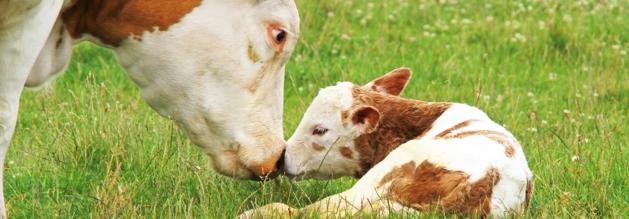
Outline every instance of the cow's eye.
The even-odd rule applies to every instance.
[[[277,28],[273,28],[271,32],[274,40],[276,44],[282,44],[286,39],[286,31],[282,29]]]
[[[282,52],[288,37],[288,32],[284,29],[278,24],[271,24],[271,25],[267,27],[267,33],[270,40],[275,48],[277,52]]]
[[[325,134],[328,130],[329,129],[319,126],[315,126],[312,132],[313,135],[316,135],[321,136]]]

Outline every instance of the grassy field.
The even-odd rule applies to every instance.
[[[302,34],[297,49],[287,67],[285,101],[285,135],[290,136],[306,107],[319,88],[343,80],[362,83],[396,67],[407,66],[414,70],[414,76],[404,96],[423,100],[461,102],[478,106],[513,132],[523,145],[530,165],[536,177],[536,188],[531,205],[524,216],[532,218],[547,217],[580,218],[602,217],[629,218],[629,55],[629,1],[458,1],[436,0],[357,1],[337,0],[315,1],[299,0]],[[157,115],[141,99],[136,88],[108,50],[89,44],[82,44],[74,49],[74,58],[68,71],[49,88],[24,92],[18,127],[5,167],[5,190],[10,216],[15,218],[86,217],[106,218],[121,217],[230,218],[247,209],[270,202],[284,202],[294,206],[302,206],[351,187],[355,180],[347,178],[331,181],[306,181],[295,183],[284,178],[266,183],[239,181],[217,175],[208,169],[207,159],[172,122]]]

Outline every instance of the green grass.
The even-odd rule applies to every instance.
[[[534,218],[545,217],[582,218],[600,217],[629,218],[628,112],[629,106],[629,3],[625,1],[433,1],[363,1],[327,0],[323,1],[297,1],[301,16],[302,34],[298,46],[287,67],[285,94],[285,135],[290,136],[306,107],[319,88],[344,80],[362,83],[399,66],[411,67],[415,74],[404,96],[430,101],[462,102],[478,106],[513,132],[521,142],[536,178],[536,188],[530,207],[524,216]],[[347,178],[331,181],[307,181],[295,183],[285,179],[262,183],[235,180],[217,175],[208,169],[207,159],[172,122],[157,115],[141,99],[136,88],[108,50],[89,44],[82,44],[74,49],[74,57],[67,73],[56,81],[50,89],[24,92],[18,127],[5,167],[5,190],[10,216],[17,218],[120,217],[196,217],[219,218],[232,217],[247,209],[270,202],[284,202],[294,206],[302,206],[351,187],[355,180]]]

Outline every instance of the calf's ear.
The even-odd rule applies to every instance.
[[[375,91],[388,94],[397,96],[400,95],[408,83],[412,74],[411,69],[402,67],[395,69],[388,73],[370,82],[363,86],[365,88],[371,89]]]
[[[379,123],[380,117],[380,112],[373,107],[369,106],[361,106],[353,112],[351,117],[353,125],[354,125],[363,133],[370,133],[374,131],[377,127]]]

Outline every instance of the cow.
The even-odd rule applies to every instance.
[[[174,120],[186,133],[190,140],[209,156],[211,165],[219,173],[236,178],[258,179],[273,172],[285,146],[282,129],[284,76],[286,63],[294,49],[299,35],[299,17],[294,0],[179,0],[0,0],[0,164],[3,165],[16,124],[20,96],[24,86],[37,86],[45,83],[63,71],[69,63],[72,45],[82,41],[89,41],[112,49],[131,79],[139,86],[143,99],[160,115]],[[5,217],[4,195],[0,192],[0,213]]]
[[[285,216],[315,214],[321,217],[353,215],[359,213],[382,214],[396,212],[436,210],[444,213],[465,216],[490,216],[501,217],[507,214],[520,212],[528,205],[532,192],[533,176],[521,147],[515,137],[506,129],[493,121],[479,109],[465,104],[444,102],[428,102],[398,97],[408,83],[412,72],[406,68],[399,68],[363,86],[345,82],[321,90],[306,111],[294,134],[289,138],[284,158],[284,174],[299,179],[317,178],[325,179],[349,176],[360,178],[352,188],[339,194],[331,196],[301,209],[295,209],[280,203],[274,203],[243,213],[241,219],[268,213]]]

